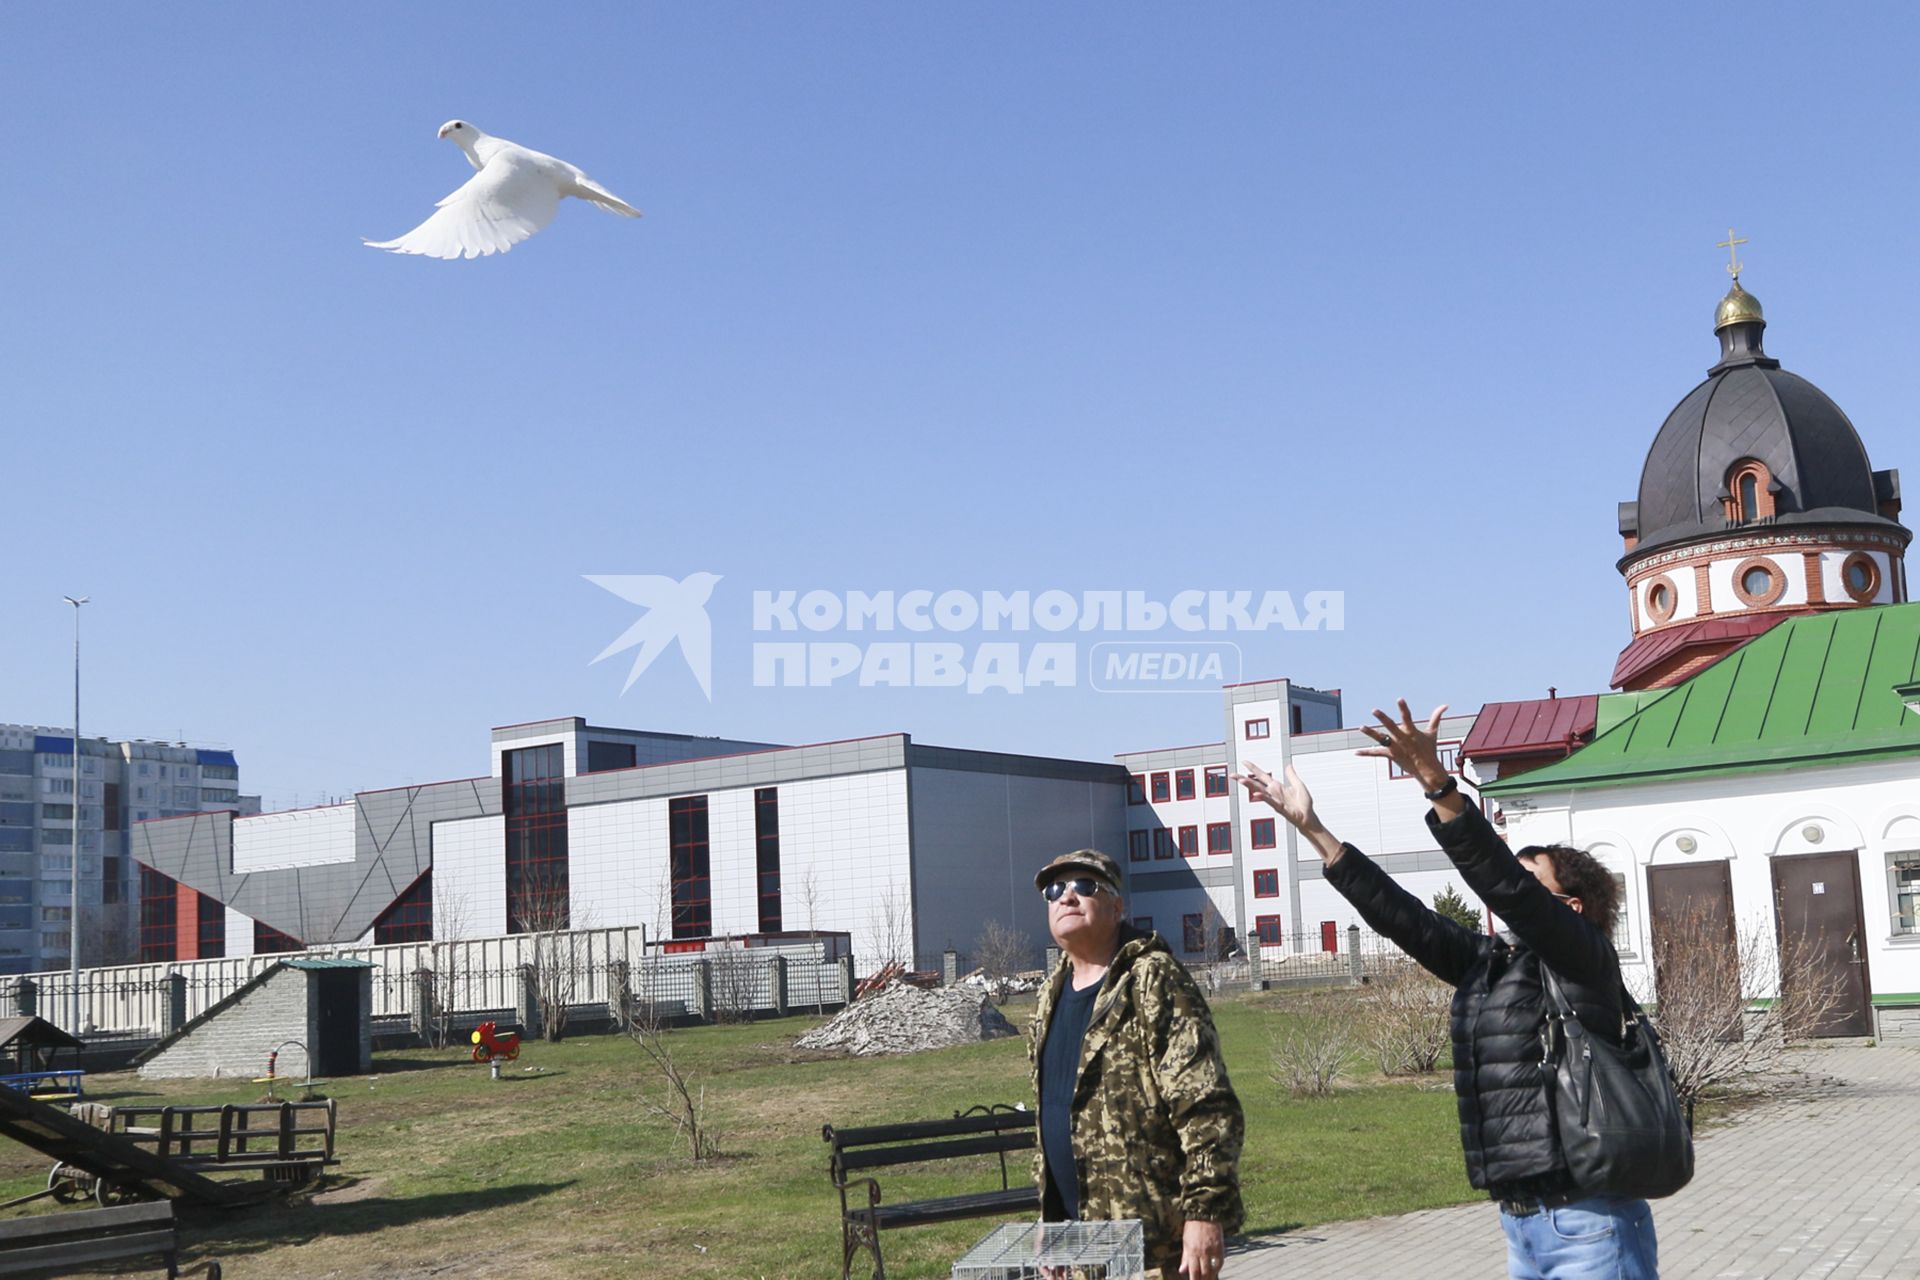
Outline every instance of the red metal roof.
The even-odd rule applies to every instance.
[[[1595,728],[1599,694],[1530,700],[1488,703],[1482,708],[1459,751],[1463,758],[1488,759],[1567,748],[1570,742],[1583,741]]]
[[[1776,612],[1705,618],[1640,636],[1631,642],[1619,655],[1611,680],[1612,687],[1622,688],[1637,675],[1689,648],[1728,641],[1743,642],[1764,633],[1796,613]]]

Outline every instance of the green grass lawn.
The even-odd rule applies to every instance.
[[[194,1254],[225,1258],[228,1274],[323,1277],[527,1274],[557,1267],[574,1276],[819,1277],[839,1275],[838,1200],[829,1183],[820,1127],[936,1117],[979,1102],[1028,1102],[1024,1041],[1012,1039],[898,1058],[827,1060],[793,1050],[792,1040],[820,1019],[791,1019],[673,1032],[677,1055],[702,1078],[724,1156],[696,1166],[673,1146],[671,1127],[645,1110],[639,1095],[658,1089],[637,1048],[622,1036],[577,1037],[558,1045],[531,1044],[499,1083],[457,1049],[377,1054],[375,1076],[331,1082],[340,1109],[339,1170],[317,1190],[254,1209],[194,1221],[186,1231]],[[1250,1233],[1470,1200],[1446,1076],[1389,1082],[1362,1077],[1330,1099],[1292,1100],[1265,1076],[1268,1030],[1286,1014],[1273,997],[1261,995],[1215,1001],[1229,1066],[1249,1119],[1242,1178]],[[946,1277],[953,1259],[992,1227],[982,1220],[890,1233],[884,1242],[890,1276]],[[91,1080],[88,1096],[105,1101],[237,1102],[258,1100],[261,1085],[196,1081],[149,1082],[121,1074]],[[991,1157],[954,1174],[952,1164],[879,1176],[890,1200],[986,1187],[995,1176]],[[0,1148],[0,1197],[43,1187],[48,1161],[24,1147]],[[1006,1010],[1023,1026],[1032,1004]]]

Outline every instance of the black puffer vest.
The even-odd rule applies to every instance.
[[[1544,1052],[1545,994],[1540,975],[1542,962],[1551,964],[1584,1027],[1617,1041],[1622,1020],[1618,958],[1608,937],[1551,894],[1518,862],[1476,808],[1443,825],[1429,816],[1429,826],[1470,887],[1512,930],[1515,941],[1475,933],[1439,916],[1350,845],[1327,873],[1328,881],[1351,902],[1372,928],[1388,937],[1428,970],[1456,987],[1450,1018],[1456,1100],[1468,1176],[1472,1185],[1503,1197],[1572,1190],[1555,1131]]]

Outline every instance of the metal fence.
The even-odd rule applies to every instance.
[[[569,1006],[619,1010],[624,998],[653,1002],[701,1018],[775,1011],[781,994],[774,959],[784,977],[786,1007],[844,1004],[850,997],[851,960],[836,953],[832,938],[800,939],[769,946],[739,947],[720,940],[705,952],[665,955],[651,949],[640,929],[592,929],[438,942],[312,948],[301,952],[84,969],[78,974],[78,1034],[158,1036],[206,1012],[279,961],[307,957],[358,959],[371,964],[372,1016],[382,1022],[515,1011],[528,997],[529,969],[549,975],[539,989]],[[73,977],[65,970],[27,974],[0,985],[1,1013],[32,1011],[66,1029],[72,1021]],[[176,989],[184,996],[184,1008],[174,1007]]]
[[[1387,937],[1353,926],[1343,929],[1325,929],[1300,933],[1272,933],[1250,937],[1237,955],[1217,961],[1195,963],[1188,965],[1201,983],[1214,991],[1234,987],[1302,983],[1360,982],[1405,961],[1403,954]]]

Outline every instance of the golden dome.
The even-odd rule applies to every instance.
[[[1764,323],[1762,308],[1758,299],[1743,289],[1736,276],[1728,293],[1718,305],[1716,313],[1715,332],[1735,324],[1754,322]]]

